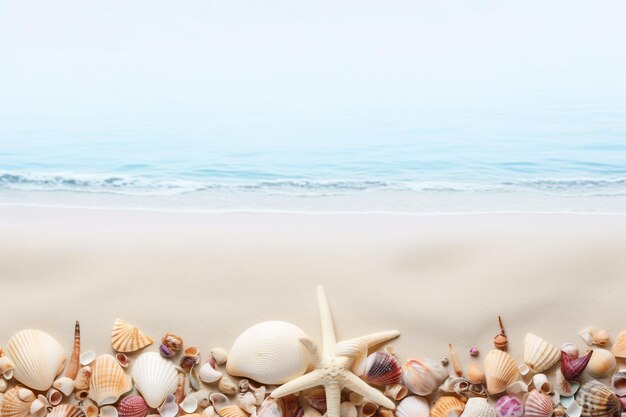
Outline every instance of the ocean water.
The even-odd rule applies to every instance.
[[[495,212],[567,212],[626,213],[626,106],[585,108],[474,109],[397,111],[389,109],[363,114],[345,114],[334,117],[293,119],[282,117],[195,118],[173,122],[164,117],[92,114],[88,117],[39,119],[36,126],[12,116],[2,118],[0,128],[0,205],[96,207],[196,211],[379,212],[414,213]]]

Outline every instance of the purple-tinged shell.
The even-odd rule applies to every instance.
[[[479,351],[477,347],[476,348],[475,346],[471,348],[469,352],[470,354],[470,356],[475,357],[479,355]]]
[[[385,352],[375,352],[367,357],[365,372],[362,378],[369,383],[381,386],[395,384],[400,382],[402,378],[402,369],[395,356]]]
[[[569,380],[577,378],[585,369],[594,351],[590,350],[585,354],[577,358],[575,358],[565,352],[561,351],[561,371],[565,379]]]
[[[149,414],[150,410],[148,406],[142,396],[136,395],[132,395],[126,397],[121,401],[117,407],[119,417],[145,417]]]
[[[504,395],[497,401],[495,407],[497,413],[499,417],[523,417],[523,405],[520,399],[512,395]]]
[[[159,348],[159,351],[161,355],[165,358],[172,358],[175,354],[175,352],[167,346],[165,344],[161,344]]]

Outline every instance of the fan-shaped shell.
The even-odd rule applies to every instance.
[[[611,350],[614,356],[617,357],[622,358],[626,358],[626,332],[621,332],[617,337],[613,345]]]
[[[149,337],[143,334],[137,327],[126,322],[118,318],[115,322],[112,330],[111,341],[112,346],[115,351],[127,353],[136,351],[145,347],[153,343],[153,340]]]
[[[221,417],[248,417],[246,412],[243,409],[236,405],[232,405],[224,407],[220,410],[219,415]]]
[[[524,414],[524,409],[523,405],[521,401],[518,397],[511,395],[505,395],[500,397],[496,403],[495,407],[498,417],[522,417]]]
[[[104,354],[97,357],[93,365],[89,387],[89,397],[93,400],[100,406],[115,403],[121,395],[132,389],[132,384],[129,376],[126,375],[123,369],[112,355],[108,354]]]
[[[56,406],[48,413],[47,417],[86,417],[85,412],[80,408],[74,405],[68,404],[62,404],[57,406]]]
[[[495,408],[490,404],[486,398],[475,397],[469,399],[461,416],[462,417],[498,417]]]
[[[540,373],[548,369],[558,362],[560,357],[560,353],[557,348],[545,340],[534,334],[528,333],[524,340],[524,361],[534,373]]]
[[[12,337],[7,344],[7,353],[11,358],[15,366],[13,375],[16,380],[30,388],[39,391],[45,391],[50,388],[55,378],[64,369],[66,358],[66,354],[59,342],[48,334],[39,330],[29,329],[19,331]]]
[[[619,415],[621,408],[621,404],[617,396],[611,391],[609,387],[595,380],[591,380],[581,387],[576,395],[576,401],[582,408],[581,417],[607,417],[615,415]]]
[[[587,365],[586,370],[592,377],[597,378],[603,378],[607,377],[612,374],[615,369],[617,364],[614,355],[609,351],[605,349],[593,349],[593,353]]]
[[[235,341],[230,351],[227,362],[226,369],[230,375],[249,378],[264,384],[279,385],[304,374],[310,362],[309,353],[300,340],[309,337],[301,329],[294,325],[283,321],[269,321],[257,324],[244,331]]]
[[[445,369],[437,362],[430,360],[425,360],[409,359],[402,367],[402,378],[406,387],[415,394],[424,396],[430,394],[435,391],[448,375]]]
[[[430,410],[429,409],[429,404],[424,398],[416,396],[411,396],[405,398],[397,405],[395,413],[397,417],[429,417]]]
[[[137,395],[130,395],[121,400],[117,408],[119,417],[146,417],[149,413],[150,409],[147,404],[145,400],[141,396]]]
[[[369,383],[381,386],[395,384],[401,381],[402,377],[402,372],[401,367],[394,355],[384,352],[375,352],[367,357],[365,368],[365,372],[362,378]]]
[[[36,400],[36,398],[33,392],[23,387],[14,387],[6,392],[2,398],[2,402],[0,410],[1,417],[24,417],[30,413],[30,406],[32,402]]]
[[[554,410],[554,406],[552,400],[550,396],[534,388],[529,394],[526,399],[524,410],[524,416],[531,417],[550,417]]]
[[[519,377],[519,370],[517,365],[513,358],[506,352],[494,349],[489,352],[485,358],[483,366],[487,388],[487,392],[492,395],[500,393],[506,390],[508,386],[517,381]]]
[[[573,357],[567,353],[562,351],[561,354],[561,371],[564,377],[569,380],[576,378],[583,372],[591,358],[593,351],[589,350],[585,355],[577,357]]]
[[[176,369],[172,363],[162,357],[156,352],[145,352],[137,358],[133,366],[132,375],[136,387],[145,399],[147,404],[152,408],[156,408],[163,403],[168,394],[172,394],[176,390],[178,383],[178,377]]]
[[[430,417],[459,417],[462,413],[466,404],[458,398],[454,396],[448,395],[444,395],[439,398],[430,409]]]

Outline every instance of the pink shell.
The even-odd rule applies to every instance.
[[[577,358],[573,357],[567,353],[563,351],[561,353],[561,371],[565,379],[569,380],[573,379],[577,377],[583,372],[587,365],[591,357],[593,350],[589,350],[586,354]]]
[[[136,395],[132,395],[124,398],[119,404],[117,408],[118,409],[119,417],[146,417],[149,413],[150,409],[145,401],[142,396]]]
[[[499,417],[523,417],[523,405],[520,399],[512,395],[504,395],[497,401],[495,406],[497,413]]]
[[[525,417],[551,417],[554,410],[554,406],[552,400],[550,396],[536,389],[531,391],[526,399],[524,414]]]
[[[366,364],[365,374],[363,375],[363,379],[369,383],[381,386],[395,384],[400,382],[402,378],[402,369],[396,358],[391,354],[384,352],[376,352],[368,356]]]

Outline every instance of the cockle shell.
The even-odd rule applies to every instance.
[[[524,361],[534,373],[540,373],[548,369],[558,362],[561,353],[551,344],[545,340],[534,334],[529,333],[525,336],[524,343]]]
[[[444,395],[439,398],[430,409],[430,417],[459,417],[462,413],[466,404],[458,398],[454,396],[448,395]]]
[[[215,369],[210,361],[206,361],[200,368],[198,372],[198,376],[200,380],[206,383],[212,383],[218,381],[223,375],[223,373]]]
[[[402,367],[402,378],[406,387],[415,394],[424,396],[433,393],[446,378],[449,375],[440,363],[430,360],[425,360],[409,359]]]
[[[145,347],[153,343],[153,341],[150,337],[146,336],[135,326],[125,322],[118,318],[115,322],[112,330],[111,341],[112,346],[115,351],[127,353],[136,351]]]
[[[395,413],[397,417],[429,417],[430,410],[428,401],[421,397],[415,396],[411,396],[405,398],[397,405]]]
[[[144,399],[139,395],[129,395],[120,401],[119,405],[117,406],[119,417],[145,417],[150,413],[150,409]]]
[[[614,356],[617,357],[622,358],[626,358],[626,332],[621,332],[617,337],[613,345],[611,350]]]
[[[537,389],[533,389],[529,394],[526,399],[524,409],[524,417],[549,417],[553,414],[554,407],[552,399],[549,395],[544,393]]]
[[[582,408],[581,417],[607,417],[615,415],[619,413],[621,409],[621,404],[617,396],[611,391],[609,387],[595,380],[591,380],[582,386],[576,395],[576,401]]]
[[[500,350],[494,349],[489,352],[485,358],[483,366],[487,388],[487,392],[491,395],[497,394],[506,390],[508,386],[517,381],[519,377],[519,371],[517,365],[512,357],[507,352]]]
[[[604,378],[609,376],[615,370],[616,366],[616,360],[613,354],[609,351],[605,349],[593,349],[593,353],[587,365],[586,370],[592,377],[597,378]]]
[[[621,397],[626,395],[626,370],[620,370],[612,375],[611,380],[611,386],[616,394]]]
[[[511,395],[505,395],[500,397],[496,403],[495,407],[498,417],[522,417],[524,414],[524,409],[523,405],[521,401],[518,397]]]
[[[30,388],[39,391],[45,391],[50,388],[57,375],[63,370],[66,359],[66,354],[62,347],[53,337],[46,333],[39,330],[29,329],[20,331],[11,337],[7,345],[7,352],[15,366],[13,375],[16,380]]]
[[[172,363],[162,357],[156,352],[145,352],[138,357],[134,363],[132,371],[132,377],[138,390],[151,408],[156,408],[162,403],[168,395],[176,391],[178,384],[178,377],[176,369]]]
[[[50,413],[48,413],[47,417],[86,417],[85,412],[80,408],[74,405],[68,404],[62,404],[54,407]]]
[[[309,337],[301,329],[294,325],[283,321],[269,321],[257,324],[244,331],[235,341],[230,351],[226,366],[227,372],[231,375],[249,378],[264,384],[279,385],[304,374],[310,362],[309,353],[300,340]]]
[[[400,382],[402,378],[402,370],[395,356],[385,352],[375,352],[367,357],[365,368],[365,372],[362,378],[368,383],[381,386],[386,385],[396,384]]]
[[[26,417],[30,412],[30,407],[32,402],[36,400],[36,397],[33,392],[28,389],[21,387],[14,387],[6,392],[3,397],[0,409],[0,414],[3,417]]]
[[[498,417],[495,408],[490,404],[486,398],[475,397],[469,399],[465,406],[463,413],[462,412],[461,417]]]
[[[566,379],[575,379],[583,372],[587,365],[593,353],[593,350],[589,350],[585,355],[578,357],[573,357],[567,353],[562,351],[561,354],[561,371],[563,375]]]
[[[100,406],[115,403],[121,395],[132,389],[132,384],[129,376],[126,375],[123,369],[112,355],[108,354],[98,356],[93,365],[93,369],[90,380],[89,398],[93,400]]]
[[[590,346],[594,345],[603,346],[607,346],[609,342],[609,336],[607,331],[600,329],[592,327],[587,327],[580,330],[579,334],[582,339]]]

